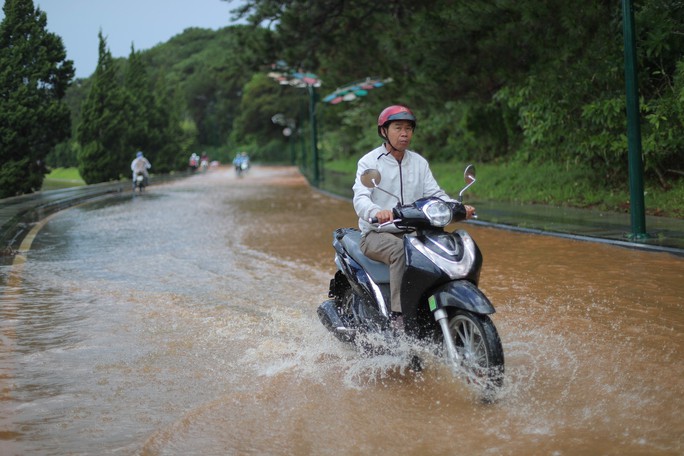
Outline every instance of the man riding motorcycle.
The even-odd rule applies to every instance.
[[[416,126],[416,117],[408,107],[400,105],[393,105],[384,109],[380,114],[377,122],[378,134],[384,141],[382,145],[364,155],[358,162],[356,178],[353,188],[353,206],[359,218],[359,227],[362,232],[360,244],[361,251],[368,257],[389,265],[392,320],[396,329],[403,328],[401,296],[400,290],[406,267],[403,238],[405,232],[397,228],[391,223],[393,216],[392,208],[397,205],[397,196],[403,205],[425,197],[436,196],[446,200],[452,200],[439,186],[432,174],[427,160],[417,153],[408,149]],[[366,169],[377,169],[382,176],[382,191],[364,186],[361,181],[361,176]],[[472,206],[464,205],[462,219],[471,219],[476,210]],[[372,218],[377,219],[377,224],[369,223]]]
[[[148,176],[149,178],[148,170],[152,166],[148,160],[144,156],[143,151],[138,151],[136,154],[136,158],[132,161],[131,166],[132,172],[133,188],[135,191],[136,183],[136,176],[140,171],[144,177],[143,185],[146,186],[148,185]]]

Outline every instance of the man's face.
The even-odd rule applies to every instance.
[[[413,127],[411,122],[402,120],[400,121],[395,121],[390,123],[386,130],[386,134],[391,145],[398,150],[402,152],[406,150],[409,146],[413,135]]]

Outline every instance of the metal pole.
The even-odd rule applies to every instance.
[[[311,134],[313,161],[313,186],[318,188],[320,178],[318,161],[317,134],[316,107],[315,109],[316,98],[314,85],[308,85],[310,100],[310,107],[309,105],[310,112]]]
[[[639,114],[638,87],[636,65],[636,42],[634,28],[634,17],[632,0],[622,0],[625,66],[626,95],[627,107],[627,126],[630,194],[631,238],[636,239],[642,239],[647,237],[645,223],[644,195],[642,149]]]
[[[301,135],[300,137],[301,145],[301,157],[300,169],[304,174],[308,176],[307,156],[305,139],[305,135]]]
[[[313,167],[312,183],[314,187],[318,187],[320,182],[318,148],[317,143],[316,98],[315,87],[321,85],[321,82],[316,75],[310,73],[302,74],[301,70],[298,72],[290,71],[290,80],[287,82],[282,73],[278,72],[269,73],[269,76],[279,81],[280,85],[284,83],[298,87],[306,86],[309,94],[309,107],[310,117]],[[307,166],[306,157],[306,152],[304,148],[304,139],[302,136],[302,163],[300,168],[306,170]],[[284,70],[289,70],[279,62],[273,65],[273,69]]]

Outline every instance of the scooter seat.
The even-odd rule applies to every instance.
[[[347,230],[344,236],[342,237],[341,242],[351,257],[360,264],[376,284],[388,284],[390,281],[389,266],[383,263],[366,257],[361,251],[359,245],[361,236],[361,232],[357,230]]]

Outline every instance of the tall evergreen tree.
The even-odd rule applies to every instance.
[[[69,109],[62,101],[66,90],[74,75],[73,62],[66,59],[66,52],[60,37],[46,30],[47,15],[33,5],[33,0],[6,0],[3,9],[5,17],[0,24],[0,198],[36,191],[41,188],[44,176],[47,172],[45,158],[55,145],[70,135]]]
[[[155,132],[155,143],[151,145],[151,152],[155,158],[154,168],[156,172],[168,172],[179,169],[185,169],[187,162],[187,158],[190,154],[190,146],[184,139],[184,133],[181,127],[181,116],[179,110],[177,98],[172,91],[167,90],[166,85],[160,82],[155,89],[154,106],[153,114],[149,120],[150,129]]]
[[[82,119],[78,129],[78,140],[81,147],[78,154],[79,172],[84,181],[89,184],[118,179],[123,176],[128,176],[131,152],[127,147],[126,141],[129,125],[125,94],[118,81],[118,71],[111,54],[106,45],[106,40],[100,31],[99,35],[99,51],[98,64],[95,72],[91,89],[82,107]]]
[[[129,111],[129,121],[130,127],[127,137],[127,143],[131,151],[142,150],[153,165],[155,172],[168,172],[177,168],[179,146],[181,134],[179,117],[173,102],[172,93],[167,90],[162,80],[154,88],[148,73],[148,66],[142,59],[140,54],[132,46],[124,80]]]
[[[154,162],[153,146],[155,133],[150,127],[150,118],[154,109],[154,97],[150,89],[150,81],[144,64],[138,51],[137,53],[132,45],[127,65],[124,80],[124,85],[126,96],[126,102],[128,106],[130,128],[127,134],[126,141],[129,151],[143,150],[148,159]]]

